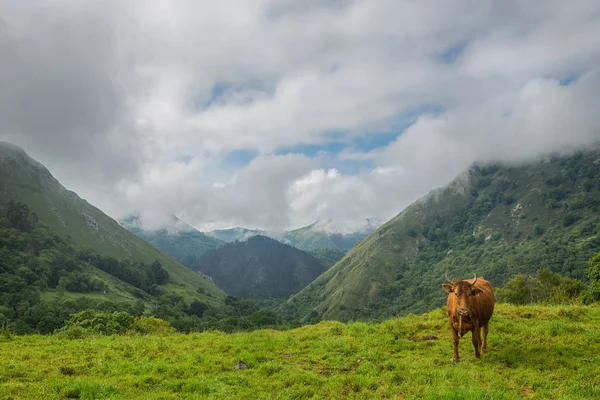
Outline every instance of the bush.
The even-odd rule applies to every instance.
[[[595,301],[600,301],[600,252],[593,257],[593,258],[589,260],[589,268],[585,271],[590,283],[586,293],[586,299],[588,302]]]
[[[75,339],[81,339],[86,338],[92,335],[94,333],[90,330],[84,328],[80,326],[75,326],[67,328],[66,327],[59,331],[58,335],[72,340]]]
[[[9,341],[13,339],[13,335],[9,328],[8,323],[7,321],[4,321],[1,328],[0,329],[0,339],[2,339],[2,341]]]
[[[132,326],[132,331],[143,335],[151,334],[156,335],[170,335],[176,333],[176,329],[171,326],[169,322],[155,317],[141,316],[136,318]]]
[[[571,214],[568,214],[563,217],[563,226],[566,227],[570,226],[571,225],[577,221],[577,217],[575,215]]]
[[[501,288],[496,291],[496,296],[500,302],[504,302],[513,304],[522,305],[528,303],[531,297],[530,293],[530,289],[528,285],[527,280],[524,274],[518,274],[511,279]]]
[[[66,322],[64,331],[66,331],[79,327],[84,329],[92,333],[109,335],[123,333],[131,329],[134,322],[134,317],[126,312],[102,311],[87,310],[71,315],[71,318]]]
[[[548,268],[542,268],[533,276],[526,276],[523,274],[516,275],[506,283],[504,287],[497,289],[496,293],[499,301],[514,304],[540,303],[545,304],[560,304],[569,303],[577,300],[585,290],[585,285],[580,281],[554,273]]]

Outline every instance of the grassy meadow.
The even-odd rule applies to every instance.
[[[56,399],[69,398],[92,399],[302,399],[310,398],[355,399],[373,398],[478,399],[512,399],[523,398],[576,399],[600,397],[600,306],[514,306],[499,304],[490,325],[489,344],[490,352],[479,360],[475,359],[469,333],[461,340],[460,351],[461,361],[455,365],[451,362],[452,350],[451,337],[443,311],[439,309],[427,314],[390,320],[378,324],[325,322],[288,331],[261,330],[248,333],[227,334],[218,332],[140,336],[134,335],[94,336],[81,339],[70,339],[65,335],[0,337],[0,399]],[[248,369],[233,369],[240,360],[248,365]]]

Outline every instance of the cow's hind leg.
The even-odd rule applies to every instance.
[[[480,351],[481,347],[480,328],[477,326],[472,328],[472,342],[475,349],[475,355],[477,359],[481,359],[481,355]]]
[[[482,344],[483,342],[482,351],[486,354],[488,350],[487,345],[487,341],[488,327],[489,321],[483,325],[483,337]]]

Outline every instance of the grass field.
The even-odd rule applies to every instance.
[[[93,399],[256,399],[345,398],[508,399],[524,398],[575,399],[600,397],[600,306],[512,306],[501,304],[497,308],[490,327],[489,344],[490,352],[477,361],[474,356],[469,334],[460,342],[461,362],[455,365],[451,362],[452,346],[446,320],[439,309],[428,314],[391,320],[379,324],[326,322],[289,331],[262,330],[249,333],[226,334],[217,332],[160,336],[98,336],[81,339],[67,339],[64,335],[15,337],[11,339],[0,339],[0,399],[49,399],[70,398]],[[243,360],[249,368],[236,370],[233,365]],[[428,336],[438,337],[428,340],[422,340]]]

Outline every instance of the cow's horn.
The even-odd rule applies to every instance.
[[[476,274],[474,272],[474,280],[471,286],[472,286],[476,283],[477,279],[478,279]]]
[[[445,276],[446,280],[450,283],[452,284],[455,283],[451,281],[448,277],[448,276],[446,271]]]

